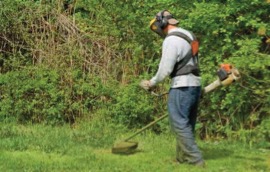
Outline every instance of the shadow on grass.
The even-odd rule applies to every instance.
[[[129,156],[137,154],[143,153],[146,151],[139,149],[134,150],[129,152],[121,153],[113,153],[111,154],[115,154],[123,156]]]
[[[202,153],[205,160],[216,159],[227,158],[225,157],[231,156],[235,153],[231,150],[223,148],[218,148],[214,147],[216,148],[201,148]]]
[[[250,164],[250,168],[251,168],[255,171],[268,171],[270,170],[268,165],[267,164],[266,159],[259,157],[249,157],[237,155],[235,156],[234,157],[234,158],[240,161],[244,161],[249,163]]]
[[[234,158],[241,160],[241,159],[244,160],[254,161],[258,162],[261,161],[261,162],[265,161],[265,159],[257,157],[249,157],[237,155],[233,157],[236,157]]]
[[[210,160],[225,159],[228,157],[229,157],[236,160],[239,163],[243,163],[247,164],[247,166],[255,171],[261,171],[261,170],[265,171],[269,171],[269,167],[267,164],[267,160],[259,155],[252,155],[252,157],[242,156],[238,154],[237,150],[233,151],[229,149],[224,148],[220,148],[214,147],[215,148],[208,147],[206,148],[201,148],[201,150],[203,154],[205,160]]]

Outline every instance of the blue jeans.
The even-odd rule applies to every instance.
[[[194,133],[197,115],[197,111],[200,97],[201,87],[181,87],[177,88],[171,88],[169,92],[168,104],[169,118],[170,124],[172,129],[176,136],[176,157],[178,161],[182,162],[195,163],[202,160],[202,155],[195,141]]]

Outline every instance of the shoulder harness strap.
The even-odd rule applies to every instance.
[[[174,77],[176,75],[180,75],[190,73],[195,73],[189,71],[194,71],[195,68],[198,68],[198,64],[194,64],[195,66],[196,67],[191,67],[187,66],[187,69],[182,68],[188,63],[191,58],[198,58],[198,55],[199,43],[197,39],[193,33],[189,31],[193,38],[193,40],[185,34],[180,32],[172,32],[167,35],[167,37],[170,36],[177,36],[184,39],[185,40],[190,44],[191,48],[191,52],[186,55],[183,59],[178,62],[177,62],[171,75],[171,77]],[[196,73],[195,75],[200,75]],[[198,61],[198,59],[194,60],[197,61]],[[188,69],[191,68],[193,69]]]

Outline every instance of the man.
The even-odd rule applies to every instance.
[[[166,10],[165,10],[158,13],[154,19],[150,23],[150,29],[165,38],[162,45],[162,55],[158,70],[156,74],[152,79],[141,81],[140,86],[147,90],[164,80],[167,76],[171,76],[171,87],[169,93],[168,102],[169,120],[172,129],[176,135],[176,158],[179,163],[185,163],[183,162],[200,166],[204,166],[204,161],[195,140],[194,133],[201,87],[201,79],[199,75],[198,56],[198,43],[194,35],[190,32],[177,26],[179,22]]]

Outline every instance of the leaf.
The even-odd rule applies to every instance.
[[[262,27],[258,29],[258,35],[263,36],[266,34],[266,28],[264,27]],[[269,1],[270,1],[270,0],[269,0]]]

